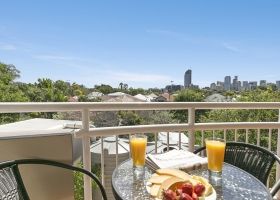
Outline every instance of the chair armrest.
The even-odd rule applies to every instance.
[[[202,147],[201,147],[195,150],[193,153],[196,154],[206,149],[206,147],[204,146]]]

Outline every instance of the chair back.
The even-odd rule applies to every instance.
[[[15,162],[11,161],[11,162],[0,163],[0,199],[7,200],[29,200],[29,197],[27,193],[21,178],[19,171],[18,166]]]
[[[0,163],[0,200],[30,200],[22,179],[18,166],[21,165],[29,165],[31,164],[52,166],[78,172],[85,174],[91,178],[95,182],[99,188],[101,192],[103,200],[107,200],[106,192],[102,184],[99,180],[97,176],[91,172],[84,169],[67,164],[55,161],[50,160],[38,159],[22,159],[20,160],[7,161]]]
[[[224,161],[228,163],[238,167],[248,172],[257,178],[264,184],[266,185],[269,174],[272,167],[276,160],[275,155],[271,152],[261,147],[260,147],[250,144],[234,142],[228,142],[226,145],[226,149]]]

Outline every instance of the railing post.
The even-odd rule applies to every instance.
[[[90,137],[88,136],[83,136],[82,140],[83,144],[83,166],[85,170],[91,171],[91,163],[90,144]],[[87,200],[92,200],[92,193],[91,178],[86,175],[84,175],[84,199]],[[89,109],[83,109],[82,114],[82,121],[83,129],[85,132],[89,131]]]
[[[193,107],[188,109],[188,124],[190,128],[190,130],[188,132],[188,143],[189,151],[192,152],[194,151],[195,139],[195,131],[194,127],[195,121],[195,107],[194,109]]]
[[[277,155],[280,156],[280,129],[278,129],[277,138]],[[276,179],[275,179],[276,181],[280,179],[280,166],[276,161]],[[278,115],[278,122],[280,122],[280,110],[279,108]],[[279,191],[276,195],[277,199],[280,199],[280,193]]]

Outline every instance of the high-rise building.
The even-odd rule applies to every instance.
[[[220,81],[217,81],[216,88],[216,90],[221,91],[225,90],[224,89],[224,82]]]
[[[191,71],[190,69],[186,71],[184,77],[184,87],[186,88],[190,88],[192,84],[192,69]]]
[[[257,81],[250,81],[249,84],[251,90],[253,90],[257,88]]]
[[[279,91],[280,89],[280,81],[276,81],[276,86]]]
[[[232,89],[236,91],[238,91],[238,85],[239,87],[238,80],[238,76],[235,76],[232,83]]]
[[[266,84],[266,80],[260,80],[260,86],[266,87],[267,83]]]
[[[243,81],[242,90],[249,90],[250,88],[249,82],[247,81]]]
[[[231,89],[231,77],[229,76],[225,76],[224,81],[224,90],[228,90],[227,91]]]
[[[211,91],[212,90],[216,90],[216,84],[215,83],[211,83],[210,86]]]

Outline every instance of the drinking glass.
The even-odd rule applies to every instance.
[[[206,147],[208,162],[208,168],[210,175],[210,177],[217,178],[221,178],[222,173],[222,169],[224,160],[225,148],[226,145],[224,139],[216,138],[207,138],[209,139],[205,139]]]
[[[135,134],[130,136],[130,149],[131,155],[133,162],[133,167],[144,167],[145,163],[146,148],[147,144],[147,136],[146,136],[143,134]]]

